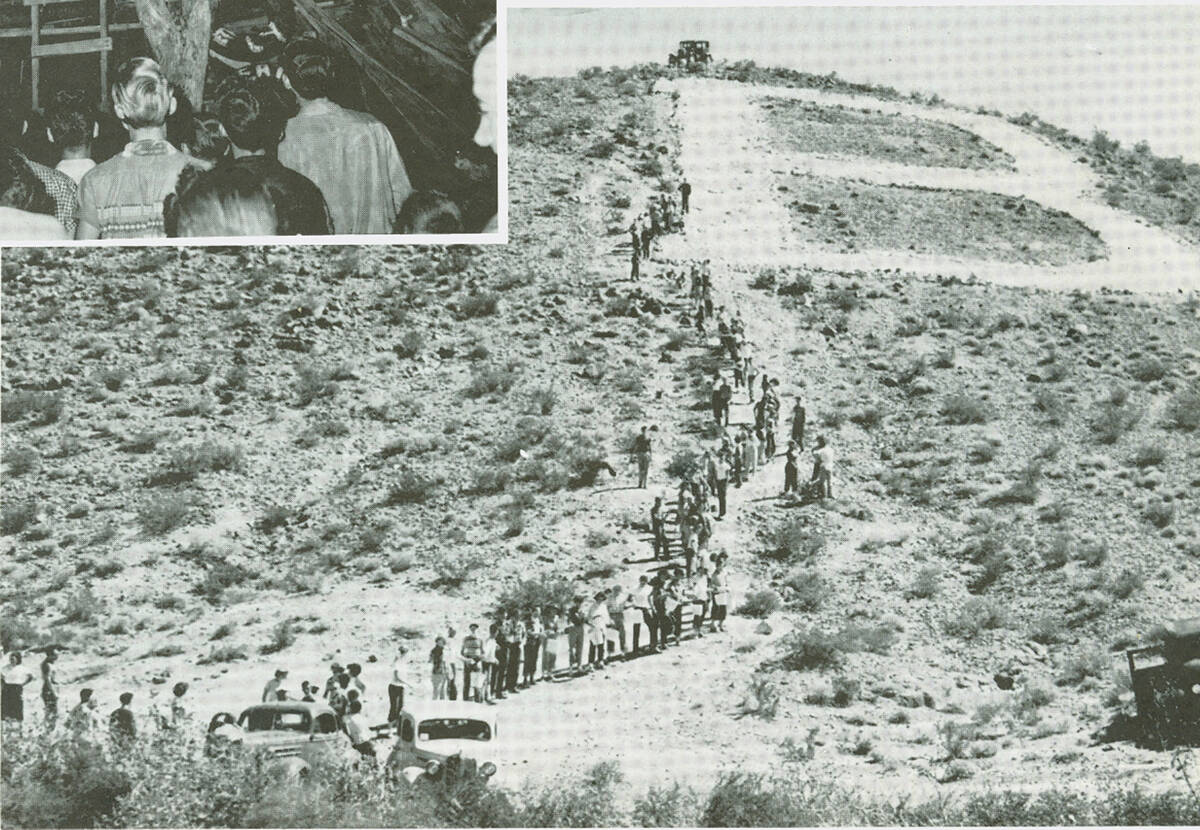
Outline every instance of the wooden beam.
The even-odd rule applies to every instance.
[[[63,5],[69,3],[79,4],[80,0],[23,0],[23,5],[27,7],[36,6],[59,5]]]
[[[74,26],[66,27],[42,26],[41,31],[42,36],[73,35],[95,35],[98,31],[98,26],[93,25],[89,26]],[[32,31],[29,27],[0,28],[0,39],[26,38],[31,37]],[[127,22],[125,23],[110,23],[107,27],[108,32],[119,32],[141,30],[141,23]]]
[[[31,52],[32,57],[39,58],[54,56],[82,54],[111,51],[113,47],[112,37],[85,40],[78,40],[32,47]]]

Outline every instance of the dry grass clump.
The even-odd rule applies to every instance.
[[[0,395],[0,420],[4,423],[13,423],[28,420],[35,426],[49,425],[58,421],[64,412],[65,404],[62,395],[49,392],[17,391]]]
[[[762,619],[780,610],[783,606],[783,601],[777,592],[771,589],[765,589],[748,593],[743,602],[735,611],[739,615],[758,619]]]
[[[138,520],[144,532],[152,536],[165,534],[189,522],[194,505],[194,496],[186,493],[169,493],[161,496],[151,496],[137,508]]]
[[[1004,627],[1006,620],[1006,615],[1000,603],[993,599],[981,597],[970,597],[957,614],[944,622],[944,629],[948,634],[972,641],[986,631]]]
[[[947,397],[943,402],[941,408],[941,413],[946,422],[955,425],[984,424],[991,416],[990,410],[985,402],[974,396],[963,393],[958,393]]]

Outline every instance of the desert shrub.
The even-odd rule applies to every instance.
[[[424,503],[427,499],[436,485],[436,481],[425,476],[412,469],[403,469],[393,478],[389,487],[386,503],[392,505]]]
[[[1066,658],[1063,662],[1058,676],[1055,682],[1061,686],[1073,686],[1078,685],[1089,679],[1098,679],[1104,676],[1110,669],[1110,662],[1108,657],[1101,651],[1094,649],[1083,649],[1075,652]]]
[[[470,319],[491,316],[497,313],[499,306],[500,298],[499,294],[489,292],[466,295],[458,302],[458,310],[461,317]]]
[[[0,395],[0,419],[4,423],[11,423],[31,419],[34,425],[48,425],[57,422],[62,416],[64,409],[63,395],[49,392],[16,391]]]
[[[1165,406],[1163,412],[1164,423],[1169,428],[1190,432],[1200,429],[1200,388],[1193,387],[1179,392],[1170,399]]]
[[[752,676],[748,693],[739,706],[739,716],[755,716],[769,721],[774,719],[778,711],[781,696],[778,685],[768,676],[762,673],[756,673]]]
[[[804,271],[796,274],[787,282],[780,284],[776,292],[782,296],[801,297],[812,292],[814,287],[812,276]],[[760,273],[760,280],[762,276]]]
[[[512,480],[512,471],[507,465],[497,464],[484,467],[476,470],[468,492],[472,494],[490,494],[503,492]]]
[[[616,149],[616,145],[613,141],[606,139],[600,139],[591,145],[585,153],[586,156],[593,158],[605,159],[610,158]]]
[[[255,523],[255,528],[264,533],[271,533],[278,528],[286,526],[291,522],[295,515],[295,511],[290,507],[285,505],[270,505],[264,510]]]
[[[1093,150],[1103,156],[1108,156],[1116,153],[1119,148],[1120,144],[1119,140],[1114,139],[1102,130],[1095,130],[1090,143]]]
[[[833,678],[832,685],[833,689],[832,702],[835,707],[846,707],[860,696],[862,682],[856,679],[838,675]]]
[[[475,571],[487,565],[489,561],[485,554],[478,551],[461,550],[451,553],[446,553],[434,558],[430,565],[435,577],[431,583],[432,587],[457,588],[464,584]]]
[[[1090,567],[1097,568],[1104,564],[1109,559],[1109,548],[1107,542],[1100,540],[1091,540],[1077,547],[1075,555],[1077,560]]]
[[[34,471],[39,467],[41,460],[39,453],[31,447],[24,445],[11,445],[4,448],[2,458],[10,476],[20,476]]]
[[[296,634],[294,623],[290,620],[283,620],[272,629],[270,640],[260,648],[260,653],[265,655],[277,653],[291,646],[296,641]]]
[[[1046,568],[1053,569],[1064,567],[1074,556],[1074,544],[1071,536],[1065,532],[1056,534],[1052,537],[1048,546],[1042,553],[1042,558]]]
[[[128,436],[121,442],[120,451],[135,454],[146,454],[155,451],[160,440],[164,437],[164,433],[154,430],[142,430]]]
[[[825,536],[800,519],[794,519],[777,527],[769,534],[766,547],[759,554],[769,559],[783,561],[792,561],[814,557],[825,547],[827,540]]]
[[[692,330],[680,328],[673,332],[663,346],[663,351],[678,351],[685,347],[691,345],[693,338]]]
[[[1010,504],[1032,504],[1036,503],[1040,490],[1039,482],[1041,475],[1041,463],[1034,459],[1020,473],[1017,481],[1002,491],[994,494],[986,499],[986,503],[991,506]]]
[[[1171,524],[1174,519],[1176,511],[1175,504],[1168,502],[1159,500],[1150,502],[1143,511],[1143,517],[1151,524],[1158,528],[1164,528]]]
[[[194,504],[193,496],[185,493],[169,493],[161,496],[152,496],[141,504],[137,510],[139,522],[144,532],[150,535],[162,535],[183,525],[189,521]]]
[[[85,624],[94,624],[104,612],[104,606],[87,585],[77,589],[68,599],[63,610],[63,620],[70,623]]]
[[[968,459],[973,463],[980,464],[987,463],[994,460],[999,451],[999,446],[990,441],[980,441],[975,444],[968,450],[967,455]]]
[[[516,366],[510,364],[505,366],[486,366],[473,369],[470,381],[464,391],[465,396],[474,399],[480,398],[487,395],[507,393],[515,383],[517,378]]]
[[[841,639],[815,627],[803,630],[797,629],[784,638],[780,644],[780,655],[778,661],[781,668],[794,671],[837,669],[841,667],[844,655]]]
[[[1035,408],[1046,416],[1047,423],[1054,426],[1059,426],[1065,422],[1070,411],[1070,406],[1064,397],[1059,393],[1047,388],[1038,388],[1033,395]]]
[[[829,303],[835,308],[842,312],[849,313],[862,307],[863,303],[861,299],[854,290],[847,288],[830,288],[827,295]]]
[[[147,482],[150,486],[172,485],[190,482],[203,473],[239,470],[243,463],[244,454],[240,445],[213,440],[209,440],[196,444],[182,446],[171,451],[162,465],[148,477]]]
[[[38,500],[31,500],[12,502],[6,501],[0,508],[0,533],[7,535],[12,535],[20,533],[32,524],[36,522],[39,508]]]
[[[670,787],[650,787],[645,795],[635,799],[631,816],[632,825],[639,827],[682,827],[695,826],[698,815],[698,801],[696,793],[676,782]]]
[[[124,570],[124,565],[120,560],[113,558],[109,558],[100,561],[95,564],[92,569],[93,575],[101,579],[109,577],[117,574]]]
[[[230,645],[214,646],[208,654],[201,657],[196,661],[200,665],[214,665],[248,659],[248,654],[243,646]]]
[[[759,268],[755,278],[750,282],[750,287],[759,290],[773,290],[778,282],[778,270],[772,267]]]
[[[195,592],[211,602],[217,601],[228,588],[245,584],[253,574],[242,566],[223,560],[219,560],[211,565],[206,571],[204,576],[196,586]]]
[[[1109,582],[1107,587],[1110,594],[1116,599],[1127,599],[1144,586],[1144,577],[1141,571],[1135,568],[1127,568],[1122,570]]]
[[[849,416],[849,420],[865,429],[871,429],[879,425],[883,422],[884,414],[882,408],[876,405],[868,405],[858,410]]]
[[[558,401],[558,396],[552,386],[534,388],[529,394],[529,406],[532,411],[543,416],[551,416]]]
[[[1154,444],[1144,444],[1137,449],[1130,460],[1132,464],[1138,467],[1143,468],[1160,465],[1166,460],[1167,456],[1166,449],[1160,445]]]
[[[424,334],[419,329],[409,329],[400,336],[392,349],[400,359],[405,359],[415,358],[424,349],[426,342]]]
[[[668,464],[665,471],[668,476],[673,479],[689,479],[700,469],[701,455],[692,449],[682,449],[675,453]]]
[[[525,807],[520,821],[528,826],[551,827],[604,827],[622,824],[616,806],[616,790],[623,777],[616,762],[610,761],[596,764],[586,771],[581,781],[547,788]]]
[[[926,565],[919,570],[907,592],[908,596],[915,598],[927,599],[936,596],[940,589],[941,573],[940,568],[934,565]]]
[[[896,335],[902,337],[915,337],[921,335],[927,330],[927,323],[922,319],[913,315],[907,315],[903,317],[896,330]]]
[[[955,349],[951,346],[936,352],[933,358],[933,367],[940,369],[949,369],[954,368],[956,359]]]
[[[1040,710],[1055,699],[1054,693],[1049,687],[1034,683],[1030,683],[1018,693],[1013,703],[1014,714],[1025,723],[1034,723],[1040,718]]]
[[[810,568],[805,568],[794,571],[787,576],[784,583],[793,592],[789,598],[789,607],[806,612],[816,611],[820,606],[822,601],[829,591],[829,587],[818,570]]]
[[[1113,444],[1134,427],[1142,417],[1142,411],[1131,404],[1114,390],[1114,395],[1108,400],[1097,404],[1092,411],[1089,424],[1097,441],[1103,444]]]
[[[1037,618],[1030,629],[1029,636],[1033,641],[1047,645],[1051,645],[1063,642],[1066,635],[1066,626],[1061,614],[1053,613],[1047,613]]]
[[[306,407],[318,399],[335,395],[338,388],[335,381],[336,369],[328,366],[323,366],[311,361],[296,364],[294,368],[296,376],[294,387],[298,407]]]
[[[942,402],[941,413],[947,422],[956,425],[980,424],[986,422],[990,416],[989,410],[984,402],[973,396],[959,393],[949,396]]]
[[[945,621],[944,628],[948,634],[969,640],[977,637],[984,631],[1004,627],[1006,616],[1002,606],[993,599],[978,597],[972,597],[964,603],[958,614]]]
[[[783,602],[778,593],[770,589],[765,589],[751,592],[746,595],[742,604],[736,609],[736,613],[743,616],[762,619],[783,608]]]
[[[1166,376],[1168,372],[1167,366],[1161,361],[1152,357],[1143,357],[1134,360],[1128,365],[1127,370],[1132,377],[1143,383],[1159,380]]]

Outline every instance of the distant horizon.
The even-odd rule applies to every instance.
[[[1156,154],[1200,163],[1200,6],[956,6],[784,7],[512,8],[508,13],[509,73],[536,76],[568,76],[590,66],[623,66],[651,62],[663,63],[681,39],[709,39],[716,60],[752,60],[760,66],[787,68],[822,75],[833,72],[846,81],[893,87],[902,93],[936,94],[954,105],[995,109],[1012,116],[1028,111],[1087,139],[1099,128],[1128,146],[1144,139]]]

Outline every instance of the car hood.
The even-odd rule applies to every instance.
[[[416,752],[431,753],[444,757],[461,754],[463,758],[474,759],[480,763],[491,761],[495,763],[495,758],[498,754],[496,741],[477,741],[465,739],[442,739],[418,743],[414,745]]]

